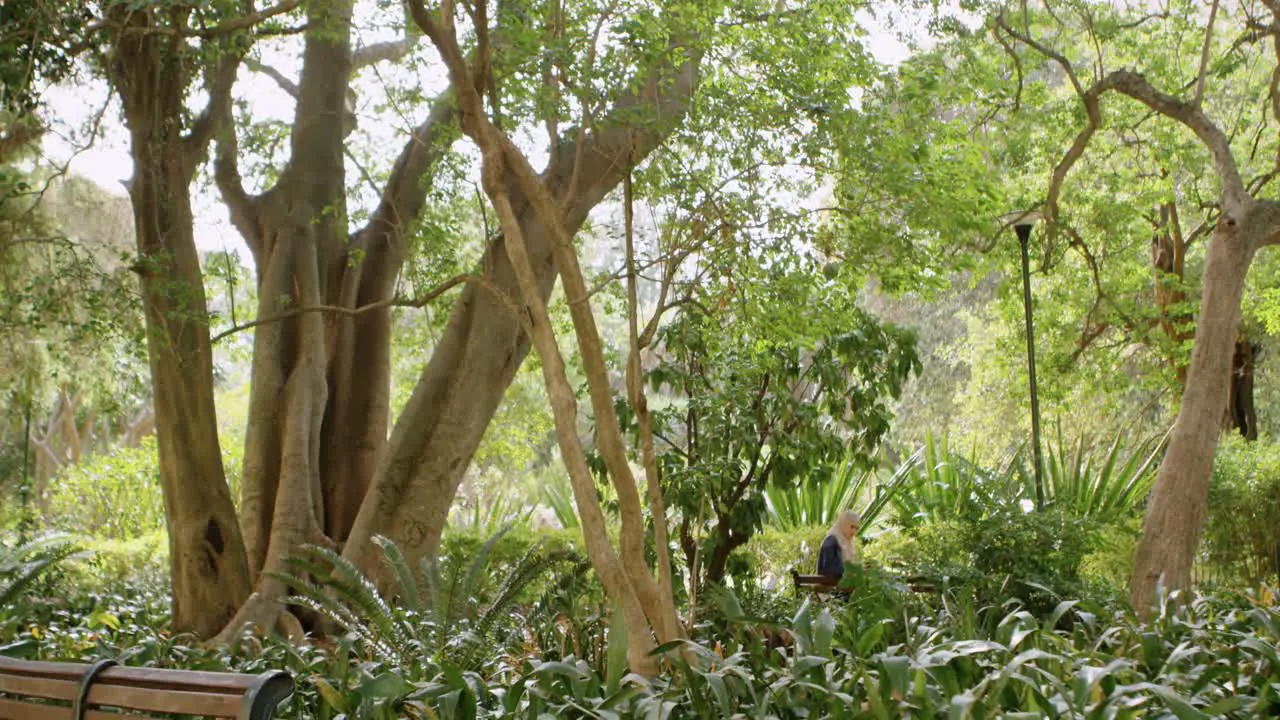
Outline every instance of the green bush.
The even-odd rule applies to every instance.
[[[785,530],[772,526],[766,527],[753,536],[745,547],[735,553],[747,568],[743,578],[751,577],[763,587],[775,586],[784,581],[789,584],[788,573],[792,568],[803,574],[815,572],[819,547],[830,528],[821,526],[805,527]]]
[[[1083,560],[1093,548],[1094,525],[1053,510],[1027,512],[1017,505],[994,507],[978,518],[924,524],[886,536],[868,547],[868,558],[903,572],[917,585],[926,584],[934,587],[969,588],[980,605],[998,605],[1010,598],[1020,599],[1035,615],[1050,612],[1062,598],[1080,596],[1086,589],[1080,572]]]
[[[605,637],[602,662],[569,653],[550,658],[508,644],[489,647],[474,672],[416,655],[412,663],[393,662],[388,656],[366,654],[344,638],[327,645],[287,646],[277,638],[245,638],[232,647],[210,647],[156,629],[167,623],[166,598],[146,593],[75,598],[35,633],[22,631],[34,657],[82,661],[112,656],[129,665],[254,672],[276,667],[294,673],[297,692],[280,716],[287,719],[442,717],[502,718],[579,717],[706,719],[731,717],[1184,718],[1275,716],[1280,709],[1280,610],[1255,596],[1239,595],[1166,602],[1150,623],[1138,623],[1128,614],[1090,614],[1071,602],[1061,603],[1043,620],[1015,607],[990,612],[991,621],[979,622],[975,603],[953,602],[935,609],[879,617],[864,607],[836,603],[800,605],[783,618],[762,622],[750,618],[746,603],[723,614],[736,619],[698,627],[692,640],[667,648],[668,665],[660,676],[647,680],[626,674],[623,647]]]
[[[491,591],[491,583],[499,580],[512,568],[537,544],[543,553],[569,552],[582,555],[583,542],[581,532],[576,529],[559,530],[553,529],[534,530],[527,527],[515,526],[496,538],[488,553],[489,575],[496,580],[480,578],[475,591],[482,593]],[[484,528],[467,527],[447,530],[442,537],[439,559],[442,574],[447,575],[457,569],[468,567],[484,545],[493,537],[493,533],[486,533]],[[527,602],[545,592],[550,582],[549,578],[540,578],[522,589],[520,600]]]
[[[1091,538],[1091,551],[1081,560],[1080,575],[1086,586],[1096,594],[1112,597],[1118,601],[1127,597],[1127,587],[1132,573],[1137,543],[1140,535],[1141,518],[1136,516],[1121,522],[1113,522],[1095,526]]]
[[[1221,583],[1254,586],[1277,574],[1277,551],[1280,547],[1280,443],[1263,439],[1250,443],[1232,434],[1221,445],[1215,459],[1205,527],[1201,545],[1202,556],[1209,566],[1204,574]]]
[[[161,591],[168,591],[169,555],[167,532],[162,530],[126,540],[87,538],[82,540],[82,545],[90,554],[85,559],[69,563],[66,569],[68,581],[83,587],[90,587],[106,592],[120,592],[127,588],[145,587]]]
[[[67,468],[51,480],[43,501],[43,523],[47,527],[76,535],[104,540],[127,541],[150,536],[166,529],[164,505],[159,476],[158,450],[154,436],[147,436],[136,448],[118,447],[107,453],[95,455],[83,463]],[[233,500],[239,501],[240,473],[243,450],[241,442],[224,439],[221,443],[223,464]]]
[[[70,533],[104,539],[128,540],[165,529],[164,507],[159,478],[158,453],[155,437],[144,438],[138,448],[120,447],[109,453],[95,455],[86,462],[68,468],[51,480],[44,499],[45,510],[43,519],[46,526]]]

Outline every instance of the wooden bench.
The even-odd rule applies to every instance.
[[[151,716],[121,713],[129,711],[247,720],[268,720],[275,716],[277,705],[293,694],[293,681],[288,672],[270,670],[259,675],[130,667],[120,666],[109,660],[91,664],[29,661],[0,657],[0,720],[157,720]]]
[[[817,593],[836,593],[847,594],[853,591],[848,588],[838,588],[839,579],[823,575],[803,575],[792,569],[790,573],[797,593],[803,590],[807,590]]]

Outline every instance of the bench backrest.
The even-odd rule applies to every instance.
[[[841,579],[822,575],[803,575],[792,569],[790,573],[796,590],[808,589],[815,592],[830,593],[850,593],[850,589],[837,587]]]
[[[269,671],[258,675],[116,666],[110,661],[92,664],[29,661],[0,657],[0,720],[136,720],[137,715],[121,715],[118,711],[123,710],[245,720],[267,720],[274,717],[277,705],[293,693],[293,679],[286,671]]]

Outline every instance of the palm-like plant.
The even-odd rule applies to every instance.
[[[898,524],[908,528],[924,522],[938,522],[967,517],[989,506],[992,498],[1015,502],[1020,498],[1021,488],[1010,481],[1010,471],[1007,467],[989,469],[978,462],[976,445],[967,457],[953,450],[945,436],[940,440],[928,433],[924,444],[897,471],[903,474],[904,487],[890,497]]]
[[[881,473],[863,468],[856,457],[847,456],[836,475],[830,481],[822,482],[811,476],[795,487],[787,488],[772,486],[766,489],[765,498],[770,523],[784,530],[794,530],[811,527],[832,525],[840,513],[850,508],[858,508],[862,521],[860,534],[872,527],[884,509],[889,506],[896,494],[909,480],[911,471],[919,461],[921,451],[917,451],[891,474],[884,478]],[[865,498],[865,504],[859,505]]]
[[[420,569],[426,588],[421,587],[412,567],[392,541],[379,535],[374,540],[395,580],[393,596],[384,595],[364,573],[332,549],[305,545],[301,552],[288,560],[294,571],[276,575],[295,592],[289,602],[309,609],[347,629],[372,652],[394,660],[403,667],[416,667],[428,659],[446,659],[463,667],[477,664],[500,619],[510,610],[522,588],[555,565],[569,558],[566,552],[543,553],[537,543],[515,563],[490,598],[481,598],[481,586],[489,574],[488,562],[494,546],[506,530],[491,536],[463,571],[460,564],[443,577],[439,564],[424,561]]]
[[[1152,485],[1169,436],[1167,432],[1162,436],[1146,438],[1127,451],[1123,446],[1122,435],[1118,433],[1107,448],[1093,444],[1085,434],[1077,438],[1073,446],[1069,445],[1059,423],[1056,441],[1049,444],[1045,459],[1045,501],[1074,516],[1106,521],[1132,514],[1144,503]],[[1033,475],[1029,467],[1019,463],[1019,469],[1026,487],[1032,487]]]
[[[846,462],[841,466],[836,474],[827,481],[812,475],[791,487],[768,486],[765,491],[765,498],[770,524],[785,530],[791,530],[808,527],[831,525],[842,511],[851,508],[854,504],[875,481],[875,471],[859,467],[856,463]]]

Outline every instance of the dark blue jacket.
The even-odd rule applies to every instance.
[[[844,563],[840,547],[835,537],[827,534],[820,548],[817,566],[817,574],[837,578],[843,576]]]

